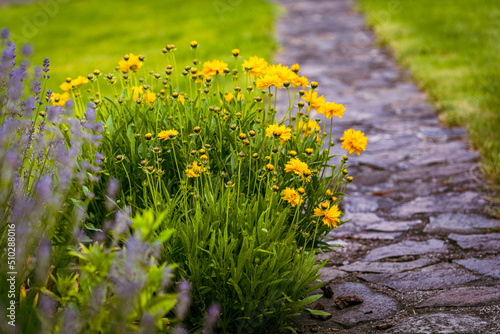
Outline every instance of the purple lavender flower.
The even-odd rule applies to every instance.
[[[24,44],[21,50],[22,55],[25,57],[31,57],[33,53],[33,48],[31,44]]]
[[[48,89],[46,92],[46,98],[45,98],[48,103],[51,99],[52,93],[53,93],[51,89]]]
[[[11,43],[9,43],[7,47],[5,49],[2,55],[2,57],[0,61],[0,87],[2,87],[10,80],[10,76],[9,73],[15,65],[15,56],[16,58],[15,49],[15,45]]]
[[[174,328],[174,334],[189,334],[189,332],[184,328],[180,326],[178,326]]]
[[[187,312],[189,308],[190,302],[191,304],[190,289],[190,285],[188,281],[186,280],[182,280],[178,285],[178,302],[176,306],[175,312],[179,319],[183,319]]]
[[[119,186],[119,182],[117,179],[113,178],[108,182],[108,185],[106,191],[106,200],[105,205],[107,210],[109,211],[113,208],[117,193],[118,193]],[[100,161],[101,164],[104,159],[104,155],[100,154],[101,153],[96,153],[96,161]]]
[[[43,67],[42,71],[46,73],[50,70],[50,63],[49,58],[45,58],[43,61]]]
[[[205,321],[206,333],[211,333],[215,326],[220,315],[221,311],[220,306],[217,304],[211,304],[208,310]]]
[[[8,28],[3,28],[0,33],[0,35],[1,39],[5,40],[9,39],[10,33]]]
[[[141,321],[141,325],[139,329],[138,333],[143,334],[155,333],[156,331],[156,325],[153,316],[148,312],[146,312],[142,317]]]

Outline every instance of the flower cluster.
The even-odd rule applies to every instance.
[[[102,121],[102,147],[92,151],[94,160],[102,171],[99,182],[108,184],[111,177],[118,180],[119,190],[116,194],[116,205],[122,209],[132,208],[131,217],[150,211],[161,218],[161,224],[148,230],[151,235],[159,236],[166,231],[175,230],[176,237],[163,241],[168,252],[162,253],[163,261],[177,263],[179,273],[190,281],[191,285],[183,284],[183,290],[193,290],[191,311],[194,315],[193,324],[199,323],[209,305],[219,302],[222,315],[217,325],[223,333],[235,331],[234,319],[251,319],[256,304],[271,303],[267,311],[262,311],[263,327],[283,324],[273,323],[270,314],[291,315],[299,311],[296,307],[308,292],[306,288],[317,278],[314,263],[315,251],[329,247],[320,241],[332,229],[342,225],[343,214],[339,208],[346,186],[353,180],[348,171],[348,156],[338,157],[329,152],[338,140],[333,137],[334,117],[342,118],[346,110],[342,104],[325,100],[318,90],[319,84],[301,75],[299,65],[271,64],[256,55],[242,60],[240,50],[233,49],[228,57],[204,62],[196,60],[178,70],[175,59],[176,46],[168,44],[163,50],[167,65],[158,72],[144,70],[145,57],[128,54],[119,63],[116,72],[103,75],[98,69],[84,77],[70,78],[60,87],[64,92],[51,94],[49,100],[62,111],[74,105],[76,122],[97,131],[90,123]],[[366,149],[367,139],[359,130],[347,129],[340,141],[347,154],[359,154]],[[106,209],[98,204],[105,196],[96,194],[87,197],[93,211],[86,217],[87,221],[108,215]],[[220,300],[220,296],[235,295],[253,288],[262,299],[252,302],[242,297],[232,301]],[[113,87],[113,94],[103,96],[99,83],[104,81]],[[288,107],[277,106],[278,93],[288,97]],[[188,46],[195,55],[200,46],[193,40]],[[313,109],[319,115],[320,119],[312,119]],[[89,101],[92,113],[84,112]],[[299,277],[300,284],[287,284]],[[293,296],[285,302],[282,295]],[[102,222],[91,221],[99,228]],[[105,189],[103,183],[95,189]]]

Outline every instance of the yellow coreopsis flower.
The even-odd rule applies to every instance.
[[[283,85],[283,81],[278,75],[274,74],[265,74],[265,75],[261,77],[256,80],[256,85],[257,89],[264,89],[268,88],[272,86],[279,87]]]
[[[131,53],[128,56],[128,60],[120,60],[118,64],[120,69],[123,73],[126,73],[130,71],[136,72],[141,68],[143,64],[139,57]]]
[[[367,143],[367,139],[364,133],[358,130],[349,129],[344,132],[343,138],[339,138],[343,141],[341,148],[348,150],[349,154],[354,152],[358,155],[365,150]]]
[[[153,103],[156,99],[157,98],[156,94],[150,91],[148,91],[143,94],[143,100],[147,102],[149,104]]]
[[[142,87],[138,86],[133,86],[131,87],[132,93],[132,98],[134,101],[138,99],[138,98],[142,98],[144,91]]]
[[[286,81],[292,82],[292,78],[297,75],[295,73],[288,69],[288,67],[281,65],[283,64],[279,64],[277,65],[272,65],[267,68],[264,72],[265,76],[269,75],[270,76],[276,75],[277,77],[281,79],[281,85],[277,86],[278,87],[280,86]]]
[[[153,103],[156,99],[157,98],[156,94],[148,90],[149,91],[144,91],[143,87],[137,86],[132,86],[131,88],[132,98],[134,101],[140,98],[149,104]]]
[[[340,210],[339,210],[337,205],[332,205],[330,208],[330,201],[325,201],[319,205],[319,207],[314,209],[314,213],[316,216],[323,217],[322,222],[323,220],[323,223],[331,228],[333,228],[337,227],[340,221],[339,217],[341,214]]]
[[[296,190],[292,188],[286,187],[283,191],[283,200],[284,200],[290,203],[291,206],[294,207],[301,204],[302,202],[302,197]]]
[[[258,56],[253,56],[243,62],[242,66],[247,74],[246,69],[249,69],[248,73],[253,77],[260,75],[266,70],[268,66],[268,62],[265,59],[257,57]]]
[[[310,174],[307,163],[303,162],[296,158],[291,158],[285,165],[285,171],[288,172],[293,172],[298,175],[302,177],[306,174]]]
[[[224,95],[225,100],[229,103],[231,103],[233,101],[234,97],[235,96],[231,93],[228,93]],[[244,94],[238,93],[237,95],[237,99],[239,100],[243,100],[244,98]]]
[[[345,110],[345,108],[342,104],[338,104],[334,102],[328,102],[330,103],[325,103],[320,106],[317,110],[318,114],[323,114],[325,115],[327,119],[330,119],[334,116],[338,116],[336,117],[342,118]]]
[[[195,161],[194,161],[191,168],[187,168],[185,171],[186,174],[188,178],[198,177],[202,174],[201,173],[206,171],[206,168],[202,166],[198,165],[199,164]]]
[[[165,140],[172,138],[173,138],[178,135],[179,132],[177,130],[173,129],[169,130],[164,130],[162,131],[158,134],[158,138]]]
[[[70,93],[66,92],[62,94],[57,93],[53,93],[51,96],[52,104],[55,106],[59,106],[63,107],[64,106],[66,102],[70,100],[69,94]]]
[[[59,87],[60,89],[64,91],[68,91],[72,89],[72,87],[71,83],[66,82],[62,83]]]
[[[88,83],[88,79],[82,76],[78,76],[77,78],[72,80],[71,83],[72,86],[75,87],[79,86],[83,84]]]
[[[65,82],[63,83],[59,86],[61,90],[65,91],[69,91],[72,89],[88,82],[88,81],[85,77],[81,76],[79,76],[75,79],[74,79],[69,82]]]
[[[302,99],[308,103],[310,107],[311,108],[308,109],[313,108],[317,110],[321,105],[325,104],[325,101],[323,96],[318,97],[318,93],[314,91],[310,90],[309,89],[302,97]]]
[[[308,79],[304,76],[300,77],[296,74],[295,73],[291,73],[294,74],[290,76],[290,82],[291,82],[293,87],[296,88],[296,87],[301,86],[304,88],[306,88],[307,87],[309,83]]]
[[[306,123],[301,120],[298,125],[299,129],[301,129],[302,133],[303,136],[307,136],[308,138],[312,134],[317,131],[321,131],[320,127],[316,121],[310,120]],[[316,133],[316,141],[320,141],[320,136]]]
[[[212,61],[208,61],[203,64],[203,66],[202,73],[206,76],[213,76],[217,74],[224,75],[224,69],[228,67],[228,64],[222,61],[218,60],[214,60]]]
[[[283,144],[288,140],[291,138],[291,129],[286,127],[285,125],[280,125],[276,123],[271,125],[266,128],[266,136],[269,137],[280,138],[281,140],[281,144]]]

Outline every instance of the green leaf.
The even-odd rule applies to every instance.
[[[308,308],[303,308],[312,314],[317,315],[326,316],[330,316],[331,314],[320,310],[316,310]]]

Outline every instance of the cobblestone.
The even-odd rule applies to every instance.
[[[345,246],[337,255],[323,254],[331,266],[322,268],[320,273],[335,289],[336,296],[362,293],[350,291],[355,286],[369,294],[362,296],[364,303],[341,310],[331,308],[332,318],[325,322],[302,317],[299,321],[303,330],[313,329],[318,333],[381,333],[376,327],[387,328],[386,333],[500,333],[500,319],[497,297],[500,284],[498,269],[499,243],[498,222],[487,214],[490,204],[484,195],[488,192],[479,170],[478,153],[472,150],[465,129],[449,128],[441,124],[435,110],[405,72],[398,67],[390,54],[377,46],[372,32],[366,28],[363,16],[354,9],[353,0],[276,0],[287,9],[277,25],[277,36],[283,47],[276,59],[286,65],[301,64],[301,74],[319,83],[319,89],[327,101],[341,103],[347,108],[344,117],[334,121],[334,137],[340,138],[344,129],[351,127],[364,131],[368,139],[367,152],[349,158],[349,172],[354,178],[344,204],[345,218],[352,220],[329,234]],[[379,312],[371,318],[369,311],[377,312],[376,308],[362,309],[372,301],[379,301],[386,296],[390,312]],[[346,154],[337,144],[331,153]],[[347,310],[349,317],[342,313]]]

